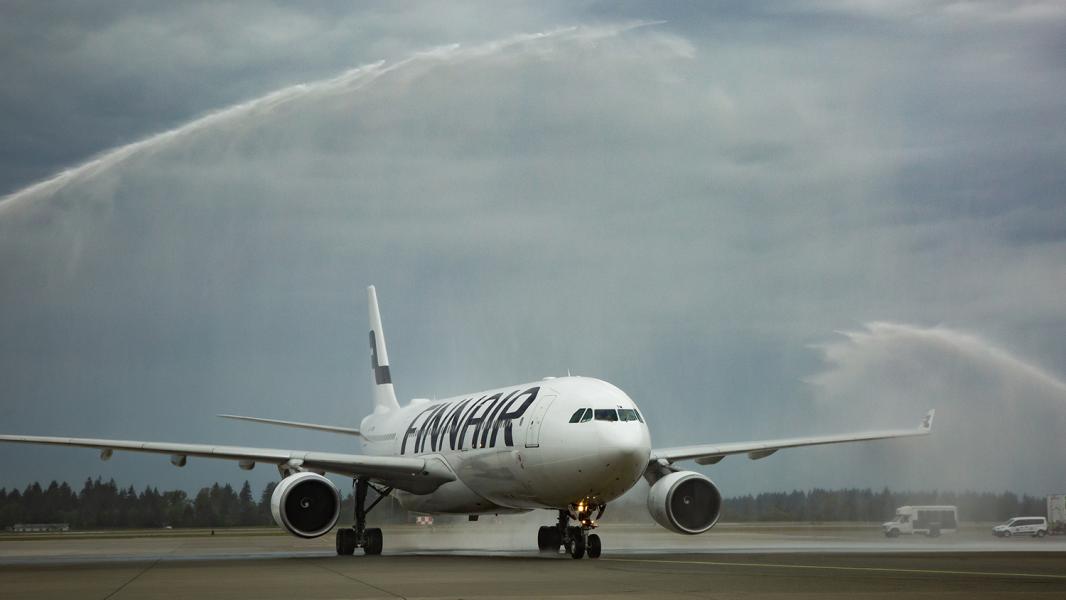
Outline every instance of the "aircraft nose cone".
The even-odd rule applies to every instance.
[[[644,429],[635,424],[621,423],[608,423],[612,426],[601,428],[601,457],[622,480],[631,482],[636,480],[643,472],[649,459],[650,450],[647,436]]]

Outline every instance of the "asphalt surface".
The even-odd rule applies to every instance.
[[[953,540],[905,540],[902,545],[880,539],[868,528],[724,528],[717,537],[701,536],[704,546],[695,550],[685,547],[692,539],[663,536],[653,528],[603,529],[605,549],[603,558],[576,560],[563,556],[543,556],[522,547],[507,547],[510,539],[520,546],[526,541],[484,526],[471,535],[465,527],[435,529],[398,528],[386,531],[386,555],[342,557],[333,555],[329,539],[306,541],[278,535],[211,534],[133,537],[93,536],[8,537],[0,541],[0,599],[246,598],[258,600],[277,598],[773,598],[1066,598],[1066,540],[1001,540],[981,546],[984,535],[961,535]],[[669,539],[685,541],[672,550],[638,548],[641,539],[659,545]]]

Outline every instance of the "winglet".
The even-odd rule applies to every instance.
[[[375,412],[389,412],[399,408],[389,368],[389,363],[375,287],[371,285],[368,290],[370,329],[369,336],[375,407]]]
[[[919,429],[924,432],[931,432],[933,422],[935,415],[935,409],[930,409],[925,415],[919,426]]]

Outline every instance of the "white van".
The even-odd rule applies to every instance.
[[[932,537],[936,537],[943,533],[954,533],[957,529],[957,510],[955,506],[944,505],[940,506],[905,506],[897,508],[894,520],[881,524],[885,537],[896,537],[902,534],[922,534]]]
[[[1015,517],[1002,524],[998,525],[993,528],[994,535],[998,537],[1010,537],[1014,535],[1030,535],[1034,537],[1044,537],[1048,532],[1048,525],[1046,517]]]

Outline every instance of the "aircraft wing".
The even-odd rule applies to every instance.
[[[700,445],[655,449],[651,453],[650,462],[663,465],[684,460],[693,460],[702,465],[715,464],[726,456],[745,453],[752,460],[764,458],[784,448],[876,440],[928,435],[931,431],[935,410],[929,410],[917,428],[905,430],[891,430],[856,433],[759,441]]]
[[[397,488],[417,493],[428,493],[446,482],[455,480],[455,476],[439,458],[385,457],[351,454],[197,444],[82,438],[54,437],[19,435],[0,435],[0,442],[7,442],[82,447],[101,449],[101,458],[107,460],[115,450],[164,454],[171,455],[171,463],[183,467],[188,456],[240,461],[242,468],[249,468],[257,462],[276,465],[280,468],[327,472],[352,477],[367,477]]]
[[[237,420],[266,424],[313,430],[365,437],[359,429],[294,421],[257,417],[226,414],[219,414],[218,417]]]

